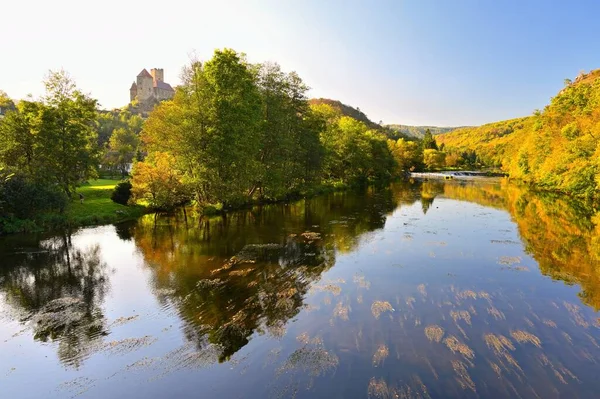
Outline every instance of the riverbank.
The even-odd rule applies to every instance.
[[[506,173],[501,172],[478,170],[439,170],[441,171],[429,172],[411,172],[409,176],[410,178],[423,179],[443,179],[447,180],[452,179],[462,179],[485,178],[508,177]]]
[[[317,185],[300,192],[290,193],[280,198],[273,199],[267,198],[255,199],[249,200],[243,203],[233,206],[225,207],[221,204],[209,204],[198,207],[199,213],[205,216],[214,216],[223,215],[229,212],[251,208],[257,206],[298,201],[304,199],[309,199],[317,196],[335,192],[351,190],[361,190],[361,185],[352,185],[340,182],[336,182]],[[392,180],[385,184],[391,184]]]
[[[114,202],[110,198],[114,188],[121,180],[105,179],[99,179],[91,181],[77,189],[76,198],[81,194],[85,197],[83,203],[76,199],[71,202],[63,213],[53,213],[43,214],[34,219],[5,219],[1,221],[0,234],[26,233],[39,232],[64,228],[72,228],[117,223],[135,219],[151,211],[146,207],[142,205],[125,206]]]
[[[113,202],[110,198],[115,186],[121,181],[117,179],[100,179],[91,181],[77,189],[75,199],[80,193],[85,197],[82,204],[77,198],[72,201],[63,213],[49,213],[41,215],[35,219],[0,219],[0,235],[23,233],[34,233],[69,228],[75,228],[117,223],[136,219],[155,210],[140,204],[126,206]],[[359,187],[338,182],[318,185],[300,193],[295,193],[279,199],[265,199],[249,201],[234,207],[224,207],[220,204],[210,204],[198,207],[194,210],[205,216],[213,216],[222,215],[232,211],[251,208],[255,206],[296,201],[302,199],[307,199],[333,192],[357,189]]]

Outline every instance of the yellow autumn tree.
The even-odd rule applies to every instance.
[[[149,206],[156,209],[169,210],[190,200],[190,192],[182,180],[182,174],[174,167],[175,161],[173,156],[165,152],[154,152],[149,155],[145,161],[136,163],[133,170],[132,187],[132,191],[134,200],[148,202]]]

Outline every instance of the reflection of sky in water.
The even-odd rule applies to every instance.
[[[335,197],[342,200],[313,199],[310,214],[302,207],[276,217],[278,227],[234,224],[226,228],[240,230],[218,246],[205,248],[192,229],[175,226],[162,247],[148,238],[153,231],[137,225],[132,240],[120,240],[113,227],[84,229],[72,237],[72,247],[83,249],[98,245],[109,283],[100,309],[108,335],[91,340],[76,368],[57,359],[57,346],[62,337],[44,342],[33,339],[30,324],[14,318],[14,306],[5,304],[6,291],[2,288],[0,336],[0,384],[9,397],[180,397],[388,397],[533,397],[594,397],[600,340],[594,311],[579,300],[580,286],[559,283],[541,274],[534,259],[527,253],[512,216],[505,211],[451,198],[489,191],[497,195],[502,192],[494,185],[471,193],[458,187],[423,204],[416,195],[389,213],[385,195],[362,203],[351,194]],[[307,270],[287,275],[284,267],[257,263],[238,264],[222,270],[202,271],[209,265],[224,265],[227,259],[209,254],[239,251],[245,233],[252,232],[268,242],[288,243],[286,248],[302,248],[304,258],[338,247],[334,266],[311,278]],[[238,325],[251,326],[249,342],[234,343],[233,356],[219,363],[219,350],[208,341],[236,337]],[[320,247],[297,245],[307,238],[285,238],[309,229],[321,233]],[[256,290],[240,291],[239,280],[260,292],[249,299],[243,296]],[[377,227],[377,209],[387,213],[385,224]],[[296,295],[304,296],[297,311],[281,309],[295,305]],[[152,247],[173,250],[170,256],[153,253]],[[186,262],[183,270],[169,261]],[[231,329],[223,330],[222,322],[231,323]],[[197,286],[198,279],[212,282]]]

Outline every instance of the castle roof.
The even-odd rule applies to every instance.
[[[136,76],[139,77],[147,77],[152,78],[152,75],[145,69],[144,69]]]
[[[171,86],[171,85],[162,81],[156,81],[155,79],[153,87],[154,86],[156,88],[163,89],[171,91],[175,91],[174,90]]]
[[[137,85],[136,82],[133,82],[130,88],[130,90],[137,89]]]

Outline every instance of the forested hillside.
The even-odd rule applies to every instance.
[[[425,126],[414,126],[395,124],[389,124],[384,127],[390,129],[393,131],[398,132],[409,137],[419,139],[423,139],[427,130],[429,130],[433,136],[438,135],[450,132],[459,128],[460,127],[447,127]]]
[[[328,99],[322,98],[316,99],[310,99],[309,102],[310,105],[318,105],[325,104],[331,107],[344,116],[350,117],[359,121],[363,123],[371,129],[382,129],[381,125],[370,120],[365,113],[361,112],[359,108],[355,108],[351,106],[344,104],[337,100]]]
[[[500,167],[512,177],[534,184],[541,188],[563,192],[582,197],[599,198],[600,179],[597,177],[600,165],[600,70],[594,70],[587,74],[580,74],[575,81],[566,80],[564,87],[543,110],[535,112],[532,116],[493,123],[473,128],[465,128],[435,137],[437,141],[451,151],[474,151],[479,165]]]

